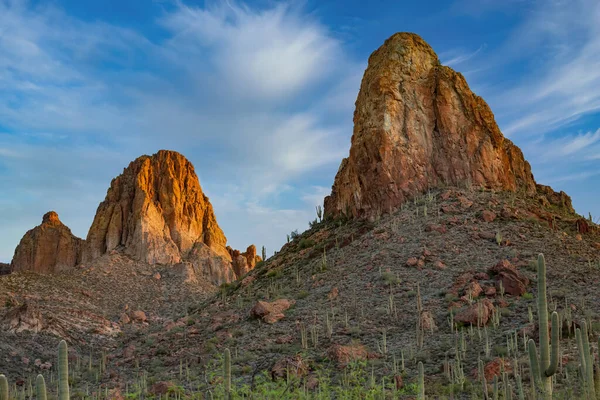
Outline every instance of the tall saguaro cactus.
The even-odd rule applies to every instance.
[[[59,375],[59,400],[69,400],[70,396],[69,391],[69,387],[68,356],[68,349],[66,341],[62,340],[59,344],[59,355],[58,359]]]
[[[37,400],[45,400],[47,399],[46,390],[46,386],[44,377],[41,374],[37,376],[36,380],[36,384]]]
[[[419,360],[418,367],[418,390],[417,399],[420,400],[425,400],[425,395],[424,374],[424,368],[423,363]]]
[[[231,357],[230,350],[226,347],[224,354],[224,383],[226,398],[228,400],[231,398]]]
[[[594,400],[597,398],[594,380],[594,360],[590,346],[587,325],[584,319],[581,324],[581,329],[577,328],[576,331],[576,339],[581,361],[581,373],[584,383],[584,390],[587,399]]]
[[[552,336],[550,344],[548,329],[548,310],[546,288],[546,264],[543,254],[539,254],[538,259],[538,271],[537,275],[538,283],[538,295],[537,302],[539,326],[539,341],[540,351],[539,358],[534,340],[530,339],[528,343],[529,355],[531,367],[531,372],[534,378],[536,386],[542,393],[542,399],[552,399],[552,376],[556,373],[558,366],[559,340],[559,331],[558,316],[557,312],[552,312]]]
[[[8,400],[9,398],[9,387],[7,379],[4,375],[0,374],[0,400]]]

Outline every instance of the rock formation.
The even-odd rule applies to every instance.
[[[229,253],[225,248],[226,238],[216,221],[212,206],[202,190],[192,164],[184,157],[178,153],[170,151],[160,151],[152,156],[142,156],[131,163],[120,176],[113,180],[104,201],[99,205],[96,215],[87,237],[86,260],[95,258],[114,249],[122,248],[126,254],[135,259],[150,263],[173,264],[181,262],[193,248],[197,241],[203,243],[215,253],[231,261]]]
[[[342,214],[355,217],[370,216],[395,209],[409,198],[441,185],[464,185],[468,183],[498,190],[521,191],[529,195],[544,196],[550,203],[567,206],[571,210],[570,199],[564,193],[556,194],[549,188],[537,186],[528,163],[519,148],[503,136],[487,103],[470,90],[463,76],[450,68],[442,65],[432,48],[419,36],[409,33],[396,33],[371,55],[362,81],[354,115],[354,129],[349,157],[343,160],[336,176],[331,195],[325,198],[325,216],[333,217]]]
[[[72,234],[70,229],[61,222],[56,212],[52,211],[44,214],[42,224],[27,232],[21,240],[15,251],[11,266],[11,271],[28,271],[40,273],[49,273],[62,271],[70,269],[79,263],[81,256],[81,250],[83,246],[83,240],[76,237]]]
[[[10,265],[11,264],[1,263],[0,264],[0,275],[4,275],[9,274],[11,270]]]
[[[253,269],[258,262],[262,261],[262,258],[256,254],[256,249],[255,245],[251,245],[247,248],[246,252],[242,253],[238,250],[235,250],[227,246],[227,248],[231,256],[232,261],[233,269],[237,276],[240,277],[244,275],[248,272]]]

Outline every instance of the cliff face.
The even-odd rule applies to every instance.
[[[72,234],[70,229],[61,222],[56,212],[52,211],[44,215],[42,224],[27,232],[21,240],[15,251],[11,266],[11,270],[20,272],[27,271],[41,273],[49,273],[62,271],[70,269],[79,263],[81,256],[81,252],[83,245],[83,240],[76,237]]]
[[[354,129],[349,157],[343,160],[336,176],[331,195],[325,198],[325,216],[334,216],[342,214],[356,217],[373,215],[394,210],[409,198],[441,185],[463,185],[468,183],[498,190],[521,191],[532,196],[547,189],[537,187],[529,165],[519,148],[503,136],[487,103],[471,91],[463,76],[450,68],[441,65],[437,56],[430,46],[417,35],[409,33],[396,33],[370,56],[368,66],[363,77],[354,115]],[[570,207],[570,199],[563,193],[557,195],[551,190],[550,198]]]
[[[142,156],[131,163],[120,176],[113,180],[104,201],[100,204],[87,238],[86,260],[92,259],[117,248],[123,248],[126,254],[137,260],[150,263],[173,264],[181,262],[193,248],[196,242],[201,242],[218,255],[231,262],[229,254],[225,247],[226,238],[216,221],[212,206],[207,198],[203,193],[193,166],[187,159],[178,153],[169,151],[161,151],[152,156]]]

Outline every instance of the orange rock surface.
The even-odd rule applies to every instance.
[[[519,148],[503,136],[487,103],[471,91],[464,77],[450,68],[442,65],[432,48],[419,36],[411,33],[396,33],[370,56],[357,99],[354,117],[354,129],[349,157],[343,160],[334,181],[331,195],[325,198],[325,215],[331,217],[342,215],[354,217],[368,217],[392,211],[409,199],[430,189],[444,185],[464,186],[469,183],[498,190],[521,191],[531,196],[539,194],[552,203],[571,207],[569,198],[564,193],[556,194],[548,187],[536,185],[530,166]]]

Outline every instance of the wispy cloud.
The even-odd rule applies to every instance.
[[[273,217],[288,231],[309,219],[314,206],[287,200],[304,193],[303,184],[309,176],[318,184],[331,181],[342,156],[347,152],[351,130],[351,98],[342,105],[319,100],[339,95],[340,88],[357,87],[361,81],[356,71],[360,69],[326,27],[308,11],[291,4],[278,4],[260,9],[229,1],[196,8],[179,2],[156,18],[165,35],[152,40],[133,30],[101,22],[88,22],[72,17],[56,6],[40,5],[18,0],[0,0],[0,125],[7,133],[0,139],[2,182],[12,187],[11,196],[0,197],[3,230],[0,234],[0,259],[8,260],[21,235],[49,209],[65,208],[64,219],[80,237],[85,235],[98,202],[102,200],[111,179],[133,158],[164,148],[180,151],[192,161],[209,196],[215,199],[215,208],[220,224],[235,230],[231,244],[240,248],[259,238],[273,250],[286,238],[282,228],[258,232],[256,224]],[[235,206],[212,189],[222,189],[221,184],[236,188]],[[35,215],[29,219],[10,219],[4,210],[16,209],[20,215]],[[78,207],[62,207],[77,202]]]
[[[439,56],[443,65],[454,67],[471,59],[475,57],[483,51],[484,51],[487,46],[488,45],[484,44],[474,51],[469,52],[461,50],[455,50],[442,53]]]

